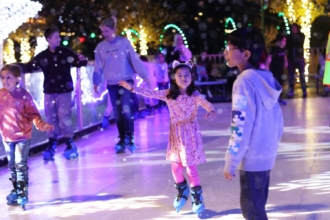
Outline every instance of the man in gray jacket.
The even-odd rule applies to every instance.
[[[281,138],[283,130],[283,118],[281,109],[278,102],[282,89],[278,82],[274,78],[272,73],[264,70],[259,70],[259,62],[265,47],[264,39],[260,31],[250,27],[237,29],[228,36],[228,44],[225,51],[225,57],[229,67],[233,67],[237,66],[241,72],[233,85],[232,104],[231,136],[225,158],[224,176],[231,181],[235,176],[235,171],[238,167],[240,174],[240,183],[241,189],[240,202],[242,213],[245,219],[253,219],[264,220],[268,219],[266,214],[265,207],[267,201],[270,175],[270,170],[273,168],[277,154],[278,144]]]
[[[134,73],[136,73],[149,84],[146,71],[143,64],[127,39],[116,35],[116,19],[114,16],[103,21],[100,26],[104,40],[98,44],[95,50],[95,61],[93,79],[94,89],[97,94],[97,86],[101,83],[102,77],[107,81],[107,87],[114,112],[119,135],[119,141],[115,147],[116,153],[121,153],[125,152],[126,145],[132,153],[136,150],[136,146],[134,142],[134,128],[133,105],[133,98],[131,92],[119,86],[118,81],[123,80],[133,84],[133,79]]]

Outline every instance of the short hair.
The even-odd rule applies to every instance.
[[[228,35],[228,42],[234,46],[241,50],[246,50],[250,51],[251,55],[248,61],[250,64],[259,69],[259,65],[260,61],[262,55],[265,50],[265,43],[263,35],[259,28],[251,27],[241,27],[243,28],[239,28],[232,32]]]
[[[107,18],[101,22],[100,27],[102,26],[106,26],[110,28],[111,29],[112,29],[116,28],[116,24],[117,20],[115,16],[111,16],[113,17]]]
[[[52,37],[52,36],[55,32],[59,32],[59,29],[51,27],[50,28],[46,28],[46,30],[44,32],[44,37],[47,39]]]
[[[286,36],[282,34],[278,34],[275,39],[276,42],[282,41],[285,37],[286,39]]]
[[[0,72],[2,73],[3,71],[7,71],[12,73],[14,76],[15,77],[20,77],[21,73],[21,70],[19,66],[17,65],[12,64],[8,64],[4,66],[3,66]]]

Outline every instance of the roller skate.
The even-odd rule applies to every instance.
[[[47,161],[50,160],[54,160],[55,150],[57,146],[57,140],[55,139],[50,138],[49,140],[49,144],[47,148],[43,153],[43,159]]]
[[[67,138],[66,143],[67,146],[63,154],[64,157],[68,160],[73,159],[78,157],[79,155],[77,151],[77,148],[72,138]]]
[[[17,203],[22,206],[22,209],[25,210],[25,205],[28,201],[28,185],[26,181],[18,181],[17,188],[17,195],[18,193]]]
[[[192,207],[192,211],[197,214],[201,213],[204,209],[205,206],[204,205],[202,193],[202,187],[200,186],[195,186],[197,187],[192,187],[190,193],[191,191]]]
[[[186,179],[184,182],[180,183],[179,184],[175,183],[175,187],[178,191],[178,193],[175,198],[173,203],[174,209],[175,207],[177,214],[185,204],[189,196],[189,188],[187,184]]]
[[[15,179],[14,178],[10,178],[8,179],[12,182],[13,188],[8,196],[6,197],[7,201],[7,205],[11,206],[12,205],[17,205],[18,194],[17,193],[17,183]]]
[[[115,150],[116,154],[120,154],[125,152],[126,142],[125,143],[125,138],[121,137],[119,137],[120,139],[116,145],[115,146]]]
[[[132,154],[136,151],[137,147],[134,142],[134,136],[132,135],[127,135],[126,137],[126,141],[127,147]]]

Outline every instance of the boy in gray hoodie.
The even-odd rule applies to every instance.
[[[274,165],[277,153],[278,144],[281,138],[283,130],[283,118],[281,109],[278,102],[282,89],[278,82],[274,78],[272,73],[265,70],[259,70],[259,64],[260,58],[265,48],[264,38],[260,31],[251,27],[244,27],[233,31],[228,37],[228,44],[224,52],[228,67],[233,67],[237,66],[241,72],[234,83],[232,97],[232,105],[231,136],[225,158],[224,174],[226,179],[232,180],[235,176],[235,169],[239,169],[241,193],[240,194],[240,204],[243,215],[245,219],[254,219],[261,220],[268,219],[265,209],[268,195],[270,172]]]

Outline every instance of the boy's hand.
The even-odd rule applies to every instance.
[[[83,55],[78,53],[78,55],[77,53],[79,61],[85,61],[86,59]]]
[[[224,170],[224,175],[226,179],[231,180],[233,180],[235,176],[235,174],[231,174],[225,171]]]
[[[209,121],[213,120],[216,116],[216,112],[214,110],[209,112],[205,115],[205,119],[209,120]]]
[[[44,131],[45,131],[49,132],[54,130],[54,126],[50,124],[46,123],[45,122],[42,126],[41,130]]]
[[[126,89],[130,91],[134,90],[133,89],[132,85],[125,81],[121,80],[121,82],[120,80],[118,84]]]
[[[95,85],[94,83],[94,92],[97,94],[99,94],[98,89],[98,85]]]

